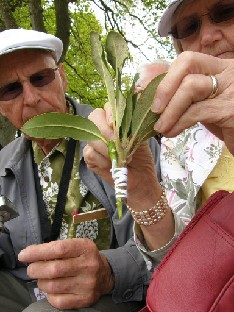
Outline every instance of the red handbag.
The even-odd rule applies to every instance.
[[[231,194],[225,191],[218,191],[210,197],[206,203],[194,217],[179,237],[177,241],[165,257],[153,274],[148,290],[146,300],[147,306],[139,312],[234,312],[234,193]]]

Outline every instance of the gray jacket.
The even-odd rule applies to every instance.
[[[30,143],[23,135],[9,144],[0,151],[0,183],[1,195],[5,195],[14,203],[20,216],[5,223],[5,228],[4,233],[0,234],[0,268],[9,270],[14,275],[24,280],[30,280],[26,273],[26,265],[19,262],[17,259],[19,252],[27,246],[33,244],[39,244],[42,242],[38,208],[38,203],[33,171],[32,164],[32,156],[30,150]],[[115,287],[112,292],[113,301],[117,303],[128,301],[142,301],[145,297],[146,289],[149,283],[150,275],[146,267],[145,263],[132,238],[133,220],[126,207],[123,207],[123,217],[119,221],[115,201],[114,189],[107,183],[101,179],[87,168],[85,163],[82,158],[79,169],[80,176],[84,183],[106,209],[109,215],[111,222],[111,234],[110,249],[102,251],[112,268],[115,278]],[[78,104],[72,100],[78,115],[87,116],[92,109],[88,106]],[[159,150],[156,139],[149,140],[157,168],[158,166],[157,162]],[[81,156],[85,142],[81,142],[80,146]]]

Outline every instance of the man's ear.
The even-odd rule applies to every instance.
[[[60,76],[61,76],[63,85],[64,91],[66,91],[68,83],[66,76],[66,75],[63,63],[61,63],[58,65]]]

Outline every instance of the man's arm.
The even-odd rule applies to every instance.
[[[107,259],[112,269],[114,276],[115,285],[112,291],[112,297],[114,302],[117,303],[132,301],[143,301],[145,298],[147,288],[151,275],[151,274],[147,269],[146,264],[141,253],[139,252],[133,239],[130,239],[127,244],[122,247],[115,249],[111,249],[102,251],[103,254]]]

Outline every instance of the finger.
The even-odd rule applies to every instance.
[[[18,257],[19,261],[29,263],[39,261],[51,260],[58,259],[62,259],[76,257],[85,253],[86,253],[89,249],[91,253],[95,248],[96,251],[96,245],[92,241],[88,239],[74,238],[75,239],[63,240],[53,241],[49,243],[28,246],[28,247],[20,252]]]
[[[108,169],[111,167],[111,163],[106,146],[104,146],[100,153],[98,151],[100,150],[100,146],[98,145],[97,147],[97,141],[96,144],[95,143],[92,147],[90,144],[86,145],[83,151],[84,159],[89,169],[90,168],[98,167],[101,169]],[[102,154],[104,153],[105,155]]]
[[[101,261],[100,260],[99,252],[96,247],[96,249],[92,251],[88,251],[79,256],[62,259],[55,259],[51,260],[34,262],[29,265],[27,269],[27,272],[30,277],[34,279],[40,279],[48,281],[48,279],[53,279],[51,280],[58,279],[64,277],[64,278],[73,277],[77,276],[77,278],[83,280],[84,275],[89,277],[90,282],[95,283]],[[50,289],[46,289],[46,291],[51,291]]]
[[[85,287],[84,280],[80,279],[79,276],[75,276],[77,277],[70,277],[51,279],[39,279],[38,282],[38,288],[44,292],[48,294],[75,294],[79,295],[83,294],[83,296],[86,291],[87,293],[87,288]],[[89,280],[90,289],[91,288],[93,288],[94,282]]]
[[[220,74],[215,76],[218,80],[218,91],[216,97],[212,99],[201,100],[195,103],[190,103],[193,101],[185,98],[187,102],[188,108],[185,112],[179,111],[179,107],[177,107],[181,101],[183,103],[182,93],[178,101],[173,103],[171,102],[161,115],[159,120],[162,119],[161,129],[163,134],[169,137],[175,136],[185,129],[191,127],[197,122],[201,122],[204,124],[208,124],[213,133],[218,135],[219,138],[221,133],[220,128],[232,128],[234,119],[234,108],[232,100],[234,95],[233,68],[233,65],[229,66]],[[200,78],[201,83],[207,84],[211,83],[210,77],[205,76]],[[197,88],[195,82],[194,85],[198,93],[202,92],[202,86]],[[210,93],[212,88],[212,83],[210,86]],[[203,79],[208,79],[208,82],[207,82]]]
[[[89,153],[90,158],[92,155],[92,151],[97,153],[101,155],[107,159],[109,159],[108,149],[106,144],[102,141],[99,140],[95,141],[91,141],[86,145],[92,148],[92,150],[90,148]]]
[[[207,98],[211,92],[212,85],[211,78],[208,76],[197,74],[188,75],[184,78],[176,92],[160,116],[160,117],[155,125],[155,130],[162,133],[167,133],[174,127],[175,127],[181,117],[187,110],[190,106],[199,101],[201,101]]]
[[[99,153],[89,144],[84,148],[84,154],[83,152],[85,162],[86,162],[88,168],[112,185],[113,185],[113,180],[110,169],[112,165],[107,150],[104,157],[103,154]],[[101,152],[103,153],[103,149]],[[106,145],[105,148],[106,150]]]
[[[71,277],[75,276],[85,268],[84,264],[80,260],[82,256],[78,256],[80,257],[77,257],[65,259],[41,261],[34,262],[29,265],[27,269],[27,272],[29,276],[33,279],[52,279],[64,277]]]
[[[203,101],[192,104],[187,110],[177,121],[174,126],[170,130],[165,132],[164,135],[168,137],[173,137],[177,135],[183,131],[183,130],[188,128],[194,125],[198,122],[205,124],[212,124],[212,129],[214,132],[215,128],[228,127],[232,127],[232,122],[230,118],[230,111],[232,110],[232,106],[231,101],[224,103],[222,99],[215,98],[217,99]],[[224,108],[221,111],[220,107]],[[225,104],[225,109],[224,107]]]
[[[106,104],[105,102],[104,109],[106,113],[106,119],[108,124],[112,129],[113,125],[113,118],[112,113],[111,106],[109,102],[107,102]]]
[[[113,133],[113,129],[109,124],[107,118],[110,117],[106,115],[106,111],[104,109],[98,108],[97,108],[89,114],[88,119],[89,119],[96,124],[103,136],[108,140],[114,139],[113,138],[114,134]]]
[[[96,294],[90,292],[79,294],[47,294],[47,299],[50,304],[54,307],[58,309],[64,310],[65,309],[75,309],[89,306],[97,301],[99,297],[99,294],[97,290]]]
[[[43,279],[39,278],[37,284],[39,289],[48,294],[66,294],[64,293],[70,294],[74,293],[74,287],[76,286],[83,286],[78,282],[76,277],[64,277],[66,278],[60,277],[62,278],[47,279]],[[82,291],[82,287],[81,288]]]
[[[152,107],[152,111],[161,113],[163,111],[174,95],[182,82],[185,76],[192,74],[215,75],[222,72],[225,68],[227,63],[227,59],[225,64],[222,59],[196,52],[187,51],[180,54],[177,59],[173,62],[169,69],[167,74],[157,88],[155,102]],[[210,90],[210,84],[207,90],[207,94]]]

